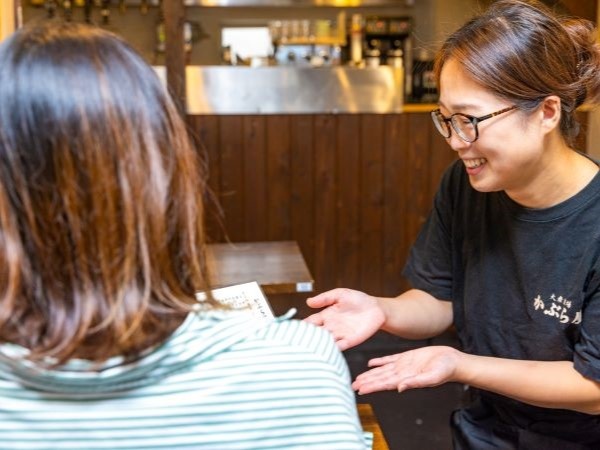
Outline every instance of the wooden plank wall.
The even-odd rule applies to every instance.
[[[456,155],[434,129],[428,112],[389,115],[362,114],[316,115],[209,115],[187,116],[191,131],[206,158],[209,170],[209,184],[215,200],[208,209],[208,223],[211,239],[216,242],[231,241],[297,240],[314,278],[316,292],[336,287],[349,287],[380,295],[394,295],[409,287],[400,275],[410,247],[427,215],[441,175]],[[577,148],[585,149],[585,128],[577,141]],[[578,113],[581,124],[586,124],[586,113]]]
[[[400,274],[411,244],[430,209],[433,195],[443,170],[455,158],[455,154],[433,128],[429,113],[408,113],[391,115],[265,115],[221,116],[201,115],[188,117],[190,127],[207,158],[210,176],[209,185],[222,210],[222,218],[214,204],[208,208],[209,231],[213,241],[297,240],[314,278],[316,292],[336,287],[349,287],[380,295],[393,295],[408,287]]]
[[[188,116],[190,128],[207,160],[209,171],[209,184],[216,201],[208,210],[210,236],[215,242],[232,241],[297,240],[314,278],[316,292],[336,287],[349,287],[381,295],[394,295],[409,287],[400,275],[410,247],[427,215],[441,175],[456,155],[434,129],[428,112],[388,115],[268,115],[220,116],[210,115]],[[576,146],[585,150],[586,131],[584,126]],[[586,124],[586,113],[578,113],[579,123]]]

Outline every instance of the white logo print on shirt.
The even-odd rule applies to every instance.
[[[575,312],[572,320],[569,314],[573,303],[569,300],[561,296],[556,297],[553,293],[546,302],[550,304],[547,308],[539,293],[533,300],[533,305],[535,310],[541,310],[546,315],[557,318],[563,324],[568,323],[577,324],[581,323],[581,310]]]

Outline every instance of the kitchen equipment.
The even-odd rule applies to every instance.
[[[426,49],[420,49],[414,62],[413,67],[413,88],[411,97],[415,102],[430,103],[435,103],[438,99],[438,93],[434,70],[433,54]]]
[[[363,41],[362,30],[363,22],[362,15],[358,14],[353,14],[351,18],[350,33],[350,60],[352,65],[359,66],[362,62],[363,57],[362,54]]]
[[[371,48],[373,49],[369,49],[366,51],[365,62],[367,67],[379,67],[379,66],[381,62],[381,54],[380,50],[376,48]]]
[[[397,48],[398,49],[392,49],[388,50],[386,59],[387,65],[388,65],[395,68],[402,68],[403,66],[403,52],[401,49]]]
[[[398,17],[392,16],[366,16],[365,20],[364,33],[365,51],[367,54],[370,50],[377,49],[380,53],[380,63],[396,67],[401,66],[405,68],[405,94],[410,95],[413,86],[411,77],[412,73],[412,18],[403,16]]]

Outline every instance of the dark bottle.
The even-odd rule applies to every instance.
[[[412,97],[413,101],[423,103],[435,103],[438,99],[438,92],[434,70],[434,63],[430,53],[425,49],[421,49],[414,61],[413,68],[413,86]]]

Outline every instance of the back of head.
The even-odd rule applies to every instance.
[[[99,361],[116,354],[131,355],[163,339],[193,305],[195,292],[208,286],[203,254],[202,200],[204,177],[196,154],[190,144],[181,118],[152,69],[122,40],[109,32],[83,25],[47,22],[21,29],[0,45],[0,262],[5,272],[0,281],[0,342],[12,342],[29,348],[33,359],[49,355],[60,361],[76,356]]]
[[[549,95],[559,96],[562,104],[560,130],[566,141],[571,144],[579,131],[574,118],[574,110],[586,101],[598,102],[600,95],[600,51],[597,43],[594,25],[590,21],[574,18],[559,18],[538,1],[501,0],[496,2],[484,13],[473,18],[449,37],[441,48],[436,61],[436,71],[438,79],[445,62],[452,58],[456,59],[476,82],[499,97],[510,101],[526,112],[533,110]]]

